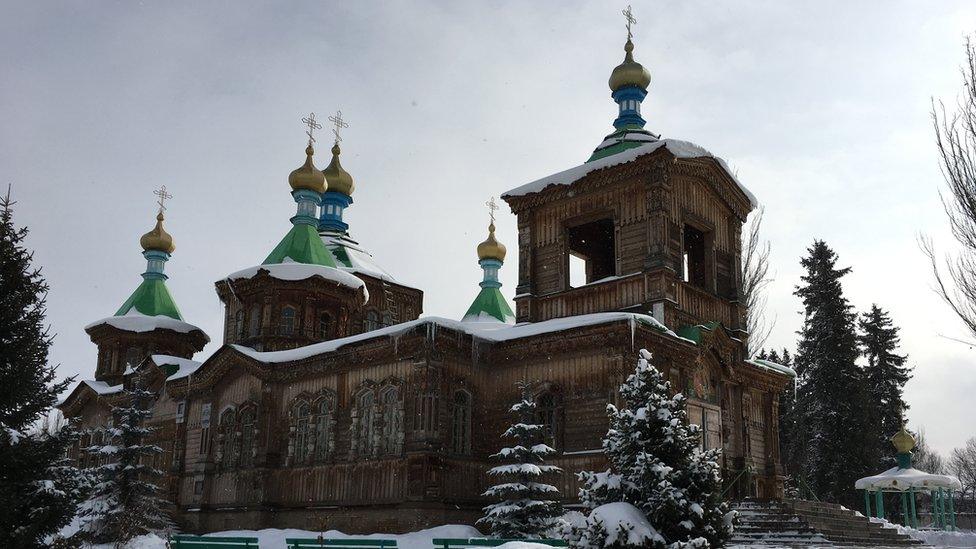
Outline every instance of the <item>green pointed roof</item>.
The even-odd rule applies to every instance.
[[[462,321],[468,321],[487,320],[486,316],[494,318],[501,322],[508,322],[513,320],[515,316],[512,311],[507,301],[501,293],[499,289],[494,287],[487,287],[482,289],[469,308],[462,319]]]
[[[311,225],[302,223],[296,223],[264,261],[263,264],[278,264],[292,262],[326,266],[336,268],[337,266],[332,255],[325,246],[315,227]]]
[[[148,316],[166,316],[178,320],[183,320],[178,308],[162,278],[145,279],[114,315],[117,316],[124,316],[132,313],[133,309],[140,314]]]

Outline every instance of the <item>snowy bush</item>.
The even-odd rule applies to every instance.
[[[722,545],[731,535],[735,514],[722,502],[717,450],[700,450],[700,428],[688,423],[685,398],[680,393],[670,397],[670,385],[650,362],[651,353],[641,350],[636,370],[619,389],[626,406],[624,410],[608,405],[610,427],[602,445],[611,467],[605,472],[582,472],[579,477],[583,485],[580,491],[581,502],[592,510],[585,529],[577,531],[574,540],[582,547],[716,547]],[[643,521],[636,520],[635,511],[642,516]],[[643,540],[635,543],[635,536]],[[610,507],[614,503],[626,504]]]

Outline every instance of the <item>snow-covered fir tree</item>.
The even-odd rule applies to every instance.
[[[104,462],[94,470],[95,482],[90,498],[82,503],[79,515],[82,520],[81,536],[90,541],[123,543],[138,535],[168,530],[173,526],[167,516],[168,502],[159,496],[160,490],[153,480],[161,478],[164,473],[151,465],[153,458],[162,452],[161,448],[147,442],[148,435],[154,430],[143,425],[151,413],[148,406],[152,398],[152,392],[134,386],[125,390],[126,404],[113,408],[113,425],[106,430],[107,438],[103,444],[90,447],[86,450]]]
[[[888,313],[876,305],[872,305],[870,311],[862,316],[859,322],[860,332],[858,338],[866,363],[864,370],[867,383],[868,404],[872,411],[872,422],[875,426],[874,448],[876,453],[874,457],[879,463],[894,466],[895,462],[894,450],[888,439],[904,425],[904,413],[908,406],[903,397],[903,387],[911,377],[911,368],[906,366],[907,355],[897,354],[900,342],[899,328],[894,325]]]
[[[491,469],[488,474],[503,481],[489,488],[483,495],[498,501],[484,508],[485,514],[478,522],[488,527],[492,536],[499,538],[542,538],[555,524],[556,519],[562,514],[562,506],[556,499],[559,495],[557,488],[544,482],[546,475],[562,472],[560,468],[544,463],[546,457],[555,453],[554,449],[544,443],[544,426],[536,422],[536,404],[530,397],[527,385],[519,384],[521,400],[512,406],[510,411],[516,421],[504,432],[503,437],[513,440],[514,445],[502,448],[493,458],[507,462]]]
[[[788,463],[806,497],[810,491],[820,499],[855,506],[857,494],[851,488],[855,481],[878,467],[871,460],[864,442],[875,437],[876,425],[871,425],[865,376],[857,361],[860,354],[856,330],[856,314],[843,293],[840,279],[852,269],[836,267],[837,255],[822,241],[816,240],[801,263],[806,272],[794,293],[803,300],[804,318],[794,362],[798,376]]]
[[[72,380],[56,381],[56,367],[47,362],[51,338],[45,325],[45,298],[48,288],[38,268],[34,268],[32,254],[22,246],[28,229],[15,227],[9,190],[6,197],[0,197],[0,547],[41,547],[45,537],[52,535],[71,520],[80,496],[80,475],[70,462],[64,459],[66,449],[78,439],[71,426],[59,429],[39,428],[39,421],[50,412],[58,396]]]
[[[627,407],[621,409],[608,404],[610,426],[602,445],[611,469],[600,473],[586,472],[579,474],[583,485],[580,491],[581,502],[588,508],[605,512],[607,503],[624,502],[638,508],[659,536],[636,541],[618,532],[609,531],[603,521],[588,521],[588,529],[580,534],[578,544],[584,547],[721,547],[731,534],[735,515],[722,500],[717,450],[701,450],[701,428],[688,422],[685,397],[679,393],[672,396],[670,385],[650,362],[652,354],[641,349],[636,371],[620,386],[620,394]]]

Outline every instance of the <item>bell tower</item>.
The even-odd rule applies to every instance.
[[[651,80],[649,72],[635,58],[630,26],[636,22],[627,10],[628,32],[623,62],[613,69],[609,82],[611,96],[618,106],[613,132],[607,135],[585,163],[506,192],[502,196],[519,220],[519,276],[515,299],[517,322],[534,322],[589,313],[624,311],[649,314],[672,329],[718,322],[744,339],[744,306],[739,302],[741,227],[756,201],[729,170],[724,161],[691,142],[663,138],[646,130],[641,108]]]

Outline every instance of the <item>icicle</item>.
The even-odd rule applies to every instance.
[[[630,329],[631,335],[631,350],[633,351],[635,348],[635,342],[636,322],[636,318],[632,313],[629,318]]]

